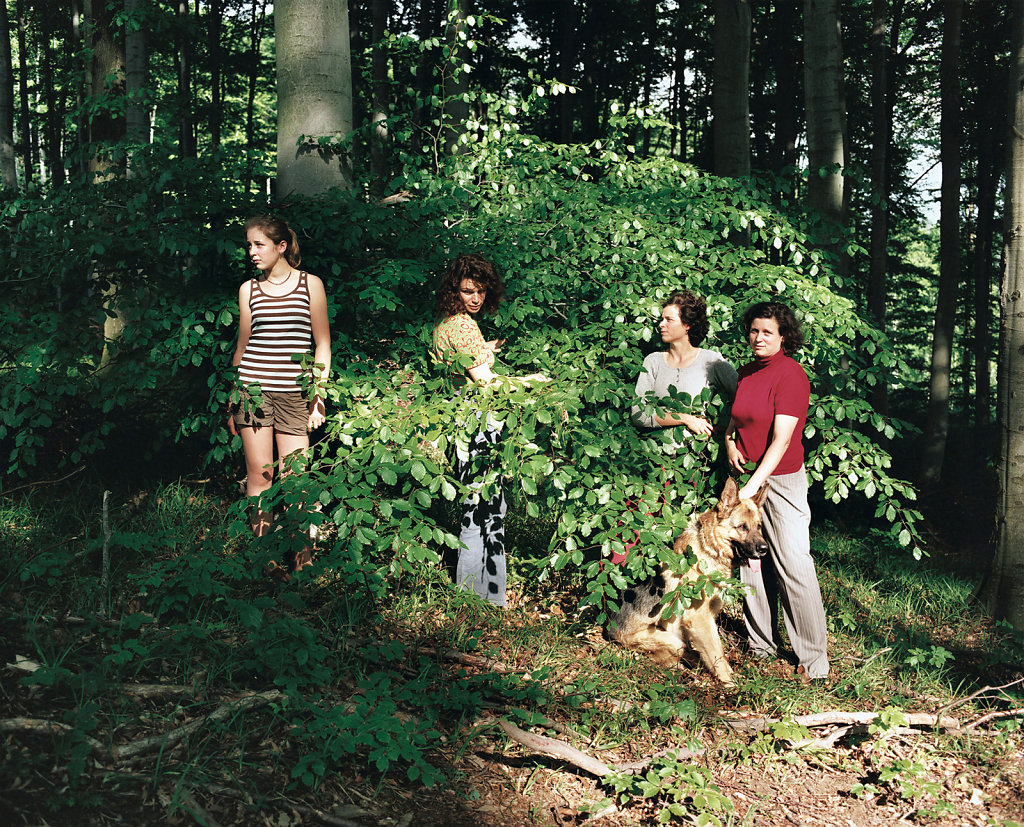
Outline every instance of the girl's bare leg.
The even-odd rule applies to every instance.
[[[246,466],[246,497],[258,497],[273,484],[273,456],[274,442],[272,429],[264,427],[259,428],[243,427],[239,429],[243,444]],[[272,512],[262,511],[258,499],[250,514],[250,525],[255,536],[261,537],[266,534],[273,522]]]
[[[284,476],[289,472],[289,466],[295,459],[288,456],[297,452],[307,452],[309,447],[309,439],[307,435],[276,434],[276,438],[279,460],[280,473]],[[305,545],[295,556],[295,570],[298,570],[312,563],[312,550],[311,545]]]

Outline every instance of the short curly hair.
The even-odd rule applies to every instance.
[[[673,294],[664,302],[662,309],[672,306],[677,307],[681,323],[688,325],[688,338],[691,345],[697,347],[704,341],[709,331],[709,324],[705,299],[687,289]]]
[[[803,347],[805,340],[803,332],[799,321],[789,306],[783,303],[773,301],[754,304],[745,311],[742,318],[743,333],[747,337],[755,319],[774,319],[777,323],[782,340],[782,349],[787,356],[791,356]]]
[[[458,256],[447,264],[438,286],[435,312],[438,320],[458,314],[464,310],[464,303],[459,291],[462,279],[468,279],[485,288],[486,293],[480,313],[494,314],[505,295],[505,287],[497,267],[488,259],[478,253],[466,253]]]

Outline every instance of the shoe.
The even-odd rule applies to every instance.
[[[803,665],[799,665],[795,672],[795,677],[802,685],[807,686],[811,684],[813,679],[808,675],[806,669]]]

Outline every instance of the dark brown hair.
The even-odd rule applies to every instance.
[[[470,253],[460,255],[448,263],[441,278],[437,291],[436,314],[438,319],[450,317],[464,310],[464,304],[459,289],[463,279],[468,279],[486,289],[483,305],[480,312],[493,315],[504,298],[505,288],[500,274],[494,264],[480,254]]]
[[[688,338],[691,345],[698,346],[704,341],[709,330],[705,300],[700,296],[688,290],[684,290],[673,294],[663,303],[662,310],[672,305],[678,308],[679,317],[681,322],[689,326],[688,333]]]
[[[293,267],[299,267],[301,260],[299,244],[294,232],[282,218],[272,214],[261,214],[250,218],[245,222],[244,230],[246,234],[252,229],[256,229],[263,233],[275,246],[284,241],[287,245],[283,255],[286,261]]]
[[[791,356],[802,348],[805,340],[799,321],[793,312],[786,304],[779,302],[762,302],[751,306],[743,313],[742,322],[744,334],[748,336],[752,325],[755,319],[775,319],[783,340],[782,347],[785,354]]]

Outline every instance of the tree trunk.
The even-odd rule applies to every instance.
[[[55,27],[67,19],[65,9],[48,7],[41,13],[41,51],[39,72],[43,99],[46,103],[46,111],[43,123],[43,153],[47,160],[47,166],[53,187],[61,187],[66,179],[61,141],[64,130],[66,107],[65,89],[58,91],[55,86],[54,78],[55,68],[54,44],[67,35]]]
[[[1004,126],[1002,101],[1007,83],[997,64],[997,55],[1003,39],[1003,13],[994,6],[990,5],[984,8],[980,26],[984,43],[983,59],[977,71],[981,114],[978,126],[977,197],[977,223],[972,265],[974,289],[974,379],[975,387],[973,419],[976,433],[986,434],[991,421],[992,394],[990,373],[992,353],[991,331],[992,315],[991,288],[995,272],[993,261],[996,199],[1002,169]]]
[[[126,105],[126,133],[130,142],[137,146],[149,144],[150,128],[147,102],[148,54],[146,9],[143,4],[147,0],[124,0],[125,20],[125,83]],[[128,169],[129,176],[134,173],[134,159],[130,159]]]
[[[888,71],[889,50],[887,32],[888,0],[873,0],[872,11],[871,53],[872,71],[871,96],[873,144],[871,161],[873,196],[871,223],[868,308],[882,332],[886,329],[887,272],[889,192],[888,179],[888,157],[892,116],[889,104]],[[872,390],[871,398],[874,409],[883,414],[888,412],[887,376],[882,375],[878,384]]]
[[[557,26],[558,38],[556,79],[567,86],[575,86],[575,69],[578,58],[577,54],[579,15],[576,0],[561,0]],[[558,97],[558,140],[568,144],[573,138],[574,116],[573,95],[563,94]]]
[[[278,92],[278,114],[277,195],[281,199],[296,195],[318,195],[334,187],[349,188],[352,183],[351,166],[335,145],[351,133],[353,124],[352,89],[347,0],[279,0],[274,5]]]
[[[6,1],[0,4],[0,70],[0,190],[17,189],[17,176],[14,143],[14,103],[13,70],[9,19]]]
[[[210,150],[215,152],[219,149],[221,142],[223,104],[222,62],[221,35],[224,4],[222,0],[210,0],[207,18],[211,87],[211,102],[209,124]]]
[[[90,149],[89,172],[93,182],[120,172],[107,151],[108,145],[125,138],[125,118],[114,114],[122,109],[124,94],[125,57],[122,43],[114,38],[114,19],[105,0],[86,0],[84,6],[85,17],[88,23],[86,29],[90,34],[89,94],[95,109],[89,121],[89,137]],[[100,285],[105,313],[104,326],[104,343],[99,370],[102,375],[113,361],[112,345],[121,339],[125,324],[118,302],[118,291],[121,273],[97,272],[95,276]]]
[[[712,90],[714,171],[716,175],[733,177],[750,175],[749,65],[750,61],[751,10],[747,0],[715,0],[714,10]]]
[[[790,2],[776,3],[773,13],[774,47],[769,51],[775,79],[774,101],[775,119],[775,134],[773,152],[773,170],[780,175],[784,169],[795,167],[798,159],[797,144],[799,134],[800,104],[797,87],[798,55],[797,24],[798,4]]]
[[[689,37],[685,26],[679,21],[675,35],[673,81],[673,93],[674,113],[672,119],[677,135],[673,140],[674,146],[678,147],[674,154],[675,159],[686,162],[689,156],[688,147],[688,125],[687,121],[689,106],[688,94],[689,88],[686,78],[687,56]]]
[[[842,172],[844,160],[844,120],[841,94],[842,60],[839,8],[839,0],[804,0],[804,77],[807,129],[807,146],[809,173],[807,196],[809,207],[826,215],[838,224],[843,219],[844,187]]]
[[[373,99],[371,121],[371,180],[372,196],[377,199],[384,195],[387,182],[389,178],[385,153],[390,138],[388,122],[390,111],[390,96],[389,70],[387,50],[382,41],[387,30],[392,8],[392,0],[372,0],[371,14],[372,68],[372,89]]]
[[[443,126],[444,146],[447,154],[452,154],[460,151],[460,138],[466,133],[466,126],[470,113],[470,106],[466,98],[469,93],[468,75],[461,69],[470,54],[464,43],[468,37],[467,16],[467,0],[452,0],[448,3],[445,33],[445,41],[450,49],[447,59],[442,58],[441,70],[443,81]]]
[[[30,185],[33,179],[33,163],[30,124],[28,52],[27,41],[27,21],[25,7],[25,0],[17,0],[16,6],[17,26],[17,40],[19,60],[19,95],[20,125],[19,145],[22,167],[23,182],[26,187]]]
[[[178,0],[177,11],[177,33],[178,41],[176,55],[178,74],[178,113],[179,135],[179,153],[182,158],[196,158],[196,147],[193,117],[193,100],[191,80],[192,68],[191,21],[189,15],[188,0]]]
[[[1009,109],[1012,127],[1008,139],[1005,208],[1004,265],[1000,296],[1001,317],[1000,402],[999,419],[1001,440],[999,469],[1000,495],[997,505],[998,541],[990,570],[980,588],[979,597],[995,618],[1008,620],[1018,631],[1024,631],[1024,408],[1022,404],[1024,383],[1024,290],[1024,0],[1013,0]]]
[[[245,193],[249,192],[254,170],[253,166],[256,155],[255,136],[255,106],[256,90],[261,72],[261,53],[262,39],[267,7],[267,0],[252,0],[252,15],[249,32],[250,36],[248,59],[247,94],[245,124],[247,163],[246,170]]]
[[[963,0],[945,0],[945,10],[940,71],[941,106],[940,149],[942,174],[940,220],[940,275],[932,345],[928,410],[923,437],[920,482],[922,486],[934,485],[940,481],[948,434],[951,368],[958,284],[960,280],[960,260],[959,237],[961,173],[960,168],[960,144],[959,56]]]

